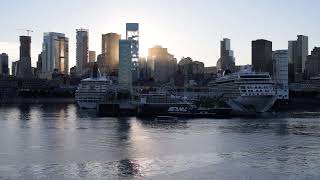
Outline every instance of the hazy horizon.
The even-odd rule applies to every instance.
[[[146,56],[148,48],[158,45],[165,47],[179,60],[183,56],[204,62],[206,66],[215,66],[220,54],[220,39],[231,38],[231,47],[235,52],[236,64],[251,64],[251,40],[266,39],[273,42],[273,50],[287,49],[288,40],[295,40],[297,35],[301,34],[309,36],[309,52],[315,46],[320,45],[319,29],[320,25],[316,22],[320,17],[316,7],[320,6],[320,1],[312,0],[307,2],[296,0],[282,0],[281,2],[274,0],[259,2],[251,0],[228,0],[224,1],[210,0],[189,0],[183,1],[155,0],[151,1],[141,0],[137,2],[121,0],[115,2],[94,0],[90,1],[80,0],[57,1],[49,0],[45,1],[33,0],[26,2],[15,0],[4,0],[1,5],[3,6],[0,16],[6,18],[2,19],[2,30],[0,34],[0,53],[9,53],[10,63],[19,59],[19,36],[27,33],[16,29],[25,28],[35,30],[32,34],[32,63],[34,67],[41,49],[44,32],[64,32],[69,39],[70,59],[69,68],[76,64],[75,56],[76,42],[76,29],[81,28],[89,29],[89,49],[101,54],[101,34],[112,32],[118,33],[125,37],[125,22],[136,22],[140,24],[140,56]]]

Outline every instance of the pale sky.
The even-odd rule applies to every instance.
[[[135,0],[17,0],[1,0],[0,20],[1,24],[0,39],[0,53],[8,53],[10,62],[19,59],[19,35],[25,35],[24,31],[16,30],[22,28],[28,28],[35,31],[32,35],[32,63],[35,67],[38,53],[41,51],[43,32],[58,32],[65,33],[69,37],[70,61],[70,67],[75,66],[76,28],[89,28],[89,49],[97,51],[97,54],[101,53],[101,34],[112,32],[119,33],[125,38],[125,22],[136,22],[140,24],[140,55],[145,56],[149,48],[157,44],[167,48],[178,60],[183,56],[188,56],[196,60],[204,62],[206,66],[216,65],[216,61],[219,57],[219,47],[221,38],[231,38],[231,48],[235,51],[236,65],[251,64],[251,40],[264,38],[273,41],[273,49],[287,49],[287,41],[296,39],[297,34],[309,35],[309,52],[316,45],[320,46],[320,0],[269,0],[265,1],[257,0]]]

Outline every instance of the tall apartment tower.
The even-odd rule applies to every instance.
[[[1,54],[0,55],[0,75],[4,76],[8,76],[9,74],[9,67],[8,65],[9,61],[8,63],[9,59],[8,54],[4,53],[3,53]]]
[[[19,66],[17,67],[19,67],[17,71],[18,71],[17,76],[22,77],[28,77],[32,76],[31,67],[31,36],[20,36],[20,58],[18,62]]]
[[[312,77],[319,76],[320,72],[320,47],[316,47],[311,51],[311,55],[308,55],[307,58],[305,72],[305,74],[308,79]]]
[[[89,62],[95,62],[96,60],[96,52],[94,51],[89,51]]]
[[[272,57],[272,42],[267,40],[261,39],[253,41],[252,42],[252,61],[253,69],[257,72],[268,72],[271,74],[273,73],[273,69],[272,62],[273,64]]]
[[[119,34],[113,33],[109,33],[107,34],[103,34],[102,37],[102,54],[98,57],[101,57],[98,59],[100,59],[98,63],[100,67],[100,69],[103,73],[108,74],[117,73],[119,68],[119,40],[121,39],[121,35]]]
[[[131,50],[133,61],[138,62],[139,58],[139,24],[137,23],[126,23],[126,39],[130,41],[131,41],[132,45],[131,43],[132,50]]]
[[[69,49],[68,45],[69,43],[69,39],[62,33],[51,32],[47,33],[44,33],[44,36],[42,48],[42,73],[49,75],[55,72],[60,74],[64,74],[67,75],[69,70]]]
[[[151,71],[151,77],[153,77],[156,82],[168,82],[173,79],[175,73],[177,69],[177,61],[172,54],[169,53],[167,48],[164,48],[160,46],[153,46],[155,47],[149,49],[148,56],[148,65]]]
[[[126,23],[126,40],[132,41],[131,42],[131,51],[133,64],[132,69],[132,77],[134,82],[143,77],[140,76],[139,69],[139,37],[140,39],[139,30],[139,23]]]
[[[226,38],[224,38],[220,43],[220,58],[217,63],[217,68],[223,71],[229,69],[227,70],[235,71],[235,62],[234,53],[231,49],[231,40]]]
[[[302,80],[304,72],[305,72],[306,62],[308,54],[308,37],[303,35],[298,35],[298,39],[295,41],[289,41],[288,45],[289,65],[289,73],[290,81],[293,82],[297,82]]]
[[[14,76],[18,76],[18,72],[19,66],[18,68],[19,64],[19,61],[13,61],[11,65],[11,75]]]
[[[119,60],[120,58],[119,67],[119,72],[118,79],[120,87],[127,90],[131,91],[132,89],[132,57],[131,50],[132,52],[131,45],[131,41],[127,40],[120,40],[119,43]]]
[[[89,33],[87,29],[77,29],[76,32],[76,60],[77,74],[79,75],[83,75],[81,74],[85,73],[86,68],[89,58]]]
[[[288,69],[289,71],[288,65],[289,59],[288,54],[288,50],[276,50],[278,51],[274,51],[272,56],[273,62],[273,78],[275,82],[276,86],[277,99],[284,100],[289,100],[289,90],[288,81],[289,83],[288,76]]]

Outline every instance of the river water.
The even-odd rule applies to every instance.
[[[163,123],[157,122],[152,119],[122,118],[98,118],[93,111],[82,111],[72,104],[62,105],[28,105],[0,107],[0,179],[160,179],[236,179],[320,179],[320,114],[314,113],[304,113],[300,114],[288,113],[275,114],[271,116],[247,119],[243,118],[221,119],[182,119],[175,123]]]

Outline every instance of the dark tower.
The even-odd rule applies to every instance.
[[[18,76],[23,77],[28,77],[32,76],[31,67],[31,37],[29,36],[20,36],[20,59],[18,63],[19,63]]]
[[[22,57],[26,57],[31,58],[31,37],[29,36],[20,36],[20,60]]]
[[[258,39],[260,40],[252,41],[252,63],[253,67],[256,72],[269,72],[271,75],[273,71],[272,58],[272,42],[267,40],[262,39]]]

